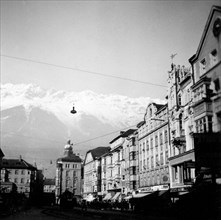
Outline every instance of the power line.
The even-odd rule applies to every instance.
[[[132,125],[132,126],[121,128],[123,129],[116,130],[109,133],[104,134],[93,138],[82,141],[81,142],[73,143],[74,146],[77,145],[84,143],[86,143],[90,141],[98,139],[103,137],[108,136],[115,133],[123,130],[128,129],[132,127],[134,127],[137,125]],[[9,134],[13,136],[27,137],[27,138],[40,140],[41,141],[45,141],[43,140],[50,142],[58,143],[60,144],[64,144],[64,142],[54,140],[50,139],[42,138],[37,138],[32,136],[17,134],[11,134],[9,131],[8,133],[2,132],[6,135]]]
[[[76,145],[88,142],[94,140],[107,136],[108,136],[115,133],[129,128],[137,126],[135,125],[127,127],[123,129],[122,129],[112,132],[99,136],[91,139],[88,139],[88,140],[76,143],[72,144],[75,145]]]
[[[2,54],[0,55],[7,58],[8,58],[30,62],[46,65],[51,66],[58,68],[61,68],[71,70],[78,71],[82,72],[96,75],[106,77],[129,81],[143,84],[147,84],[153,86],[164,87],[164,88],[168,86],[166,86],[159,84],[143,81],[141,81],[133,79],[121,77],[106,74],[92,71],[76,68],[60,65],[50,63],[46,62],[39,61],[31,59],[24,58],[18,57]]]

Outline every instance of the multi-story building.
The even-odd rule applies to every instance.
[[[138,133],[136,129],[135,131],[129,134],[126,139],[128,139],[127,140],[125,148],[127,148],[128,150],[125,149],[124,152],[128,154],[125,155],[125,176],[126,188],[125,186],[126,191],[125,193],[127,196],[132,195],[133,195],[137,192],[139,179],[139,172],[138,155],[139,157],[138,150],[138,146],[137,135]]]
[[[196,53],[188,60],[191,64],[194,78],[194,83],[192,87],[193,93],[194,128],[194,135],[193,133],[195,153],[196,173],[198,175],[205,173],[209,181],[215,182],[216,178],[221,176],[220,168],[221,170],[221,134],[220,136],[221,128],[221,42],[221,6],[213,6],[211,10],[207,21]]]
[[[191,186],[195,179],[195,158],[193,140],[193,120],[192,97],[192,91],[191,86],[193,85],[193,81],[192,74],[189,68],[178,66],[172,64],[172,68],[169,72],[168,81],[168,106],[169,116],[170,138],[171,143],[170,148],[170,156],[169,160],[170,168],[170,178],[171,188],[179,188],[183,190],[187,186]]]
[[[97,147],[97,148],[90,150],[86,153],[84,164],[84,189],[83,191],[84,197],[92,195],[95,197],[101,195],[101,156],[107,153],[110,149],[109,147]]]
[[[35,193],[37,173],[37,168],[24,160],[20,157],[20,159],[3,159],[2,163],[1,178],[2,182],[11,182],[16,184],[17,188],[17,192],[22,193],[23,193],[28,197],[32,196],[30,195],[34,193]]]
[[[81,196],[81,190],[82,184],[81,171],[82,161],[80,157],[74,153],[73,152],[73,148],[70,139],[65,146],[64,149],[64,157],[60,158],[58,158],[56,163],[57,167],[56,172],[56,190],[55,192],[57,199],[63,192],[68,191],[72,193],[77,196]]]
[[[48,193],[55,193],[56,186],[55,185],[55,179],[44,179],[43,188],[43,192]]]
[[[137,125],[138,129],[138,134],[139,154],[138,158],[139,162],[139,188],[138,188],[140,192],[147,192],[159,190],[165,190],[169,188],[169,173],[168,158],[170,153],[169,142],[169,133],[168,116],[168,112],[167,105],[163,105],[154,103],[150,103],[147,107],[145,115],[144,120]]]
[[[130,143],[133,137],[131,136],[137,129],[130,129],[120,133],[120,135],[113,139],[110,143],[110,152],[106,154],[102,157],[102,194],[105,195],[104,200],[112,198],[114,200],[118,199],[118,196],[123,197],[128,194],[131,190],[130,189],[130,181],[136,181],[134,180],[130,180],[130,170],[129,172],[130,165],[129,161],[130,155]]]

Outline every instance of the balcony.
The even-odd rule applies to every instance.
[[[137,165],[137,161],[136,160],[131,160],[129,163],[131,168],[131,166],[136,166]]]
[[[137,151],[137,146],[135,145],[131,145],[130,148],[130,152]]]
[[[137,176],[135,175],[130,175],[130,181],[136,181],[137,180]]]
[[[114,164],[116,165],[114,166],[121,165],[121,162],[118,158],[118,160],[116,160]]]
[[[108,163],[107,168],[110,169],[114,167],[114,164],[112,163],[110,164],[109,165]]]
[[[114,177],[115,181],[117,179],[121,179],[121,178],[120,174],[116,174]]]

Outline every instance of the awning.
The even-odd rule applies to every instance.
[[[118,192],[113,196],[112,200],[117,200],[121,193],[119,192]]]
[[[125,199],[123,200],[128,200],[132,198],[132,196],[127,196],[123,198]]]
[[[106,195],[103,199],[103,200],[107,200],[111,199],[112,195],[111,197],[111,193],[110,193],[106,194]]]
[[[136,194],[131,198],[141,198],[148,195],[152,194],[152,192],[148,192],[150,193],[140,193]]]

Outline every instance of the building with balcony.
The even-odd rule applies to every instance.
[[[65,146],[64,149],[64,157],[60,158],[57,159],[56,164],[57,168],[56,169],[56,179],[55,183],[56,187],[55,193],[57,198],[63,193],[66,191],[68,191],[72,193],[77,196],[81,196],[82,182],[81,174],[82,168],[82,161],[80,157],[73,152],[73,145],[70,140],[69,140]]]
[[[182,189],[192,185],[195,179],[195,159],[193,139],[193,119],[192,98],[193,98],[191,86],[193,85],[193,77],[190,69],[183,66],[171,64],[171,71],[168,72],[168,89],[167,93],[168,97],[169,124],[170,130],[170,155],[169,159],[170,171],[170,187]]]
[[[120,134],[110,142],[110,150],[108,154],[103,155],[101,160],[102,162],[102,194],[105,195],[104,200],[107,200],[111,198],[115,200],[123,197],[133,190],[133,186],[136,187],[136,178],[134,177],[132,181],[130,178],[130,160],[129,162],[130,154],[130,148],[134,133],[137,129],[128,129],[130,130],[120,132]],[[136,163],[132,165],[136,168]],[[133,152],[135,148],[133,145]],[[135,142],[132,143],[135,144]]]
[[[101,167],[101,156],[109,152],[110,148],[108,147],[97,147],[97,148],[90,150],[87,152],[85,157],[84,164],[84,188],[83,193],[85,198],[90,195],[91,195],[94,197],[101,195],[101,168],[105,168],[106,167]]]
[[[193,96],[194,125],[194,132],[193,136],[194,140],[196,171],[196,175],[203,174],[208,177],[208,181],[215,182],[217,178],[220,178],[221,174],[221,134],[220,136],[221,128],[221,43],[221,6],[213,6],[208,17],[197,51],[188,61],[191,63],[194,81],[192,86]]]
[[[144,120],[137,125],[138,129],[138,147],[139,175],[139,186],[138,188],[140,192],[147,192],[159,190],[167,190],[169,187],[169,163],[168,158],[170,154],[169,141],[169,135],[168,112],[167,105],[158,104],[154,103],[150,103],[146,108],[146,112],[144,116]]]

